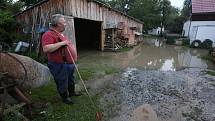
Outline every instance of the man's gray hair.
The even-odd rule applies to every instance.
[[[64,18],[65,17],[61,14],[54,14],[53,16],[52,14],[51,22],[52,23],[50,23],[52,27],[55,27],[59,21],[60,18]]]

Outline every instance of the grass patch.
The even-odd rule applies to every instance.
[[[171,45],[175,44],[176,40],[177,39],[181,38],[177,36],[166,36],[165,38],[167,39],[166,44],[170,44]]]
[[[209,55],[205,55],[200,57],[202,58],[202,59],[210,61],[213,61],[213,57]]]
[[[95,112],[100,110],[98,107],[95,111],[87,95],[85,94],[79,97],[76,97],[72,98],[75,104],[71,105],[64,104],[61,100],[57,93],[55,85],[56,84],[52,81],[51,83],[45,86],[35,89],[34,88],[31,92],[31,97],[35,103],[45,103],[45,108],[43,105],[42,108],[37,108],[34,110],[34,114],[35,114],[32,121],[95,121]],[[99,104],[99,100],[100,96],[99,95],[95,95],[91,97],[94,100],[96,104]]]
[[[87,80],[92,79],[94,74],[95,74],[94,70],[93,70],[89,68],[82,68],[80,69],[79,70],[80,74],[83,80]],[[76,70],[75,75],[75,76],[79,81],[80,79],[80,78]]]
[[[88,80],[92,79],[96,77],[102,77],[100,76],[110,75],[118,72],[120,70],[116,68],[108,65],[106,64],[101,65],[99,64],[89,64],[91,65],[85,64],[80,64],[80,66],[78,68],[83,80]],[[75,74],[75,78],[76,76],[77,80],[81,80],[80,79],[78,75],[76,70]]]
[[[164,39],[164,37],[152,35],[147,35],[143,37],[146,39]]]
[[[127,52],[131,50],[133,48],[129,47],[126,47],[122,48],[116,51],[121,52]]]
[[[33,121],[95,121],[95,114],[97,110],[94,110],[94,109],[87,96],[82,96],[74,99],[73,99],[75,103],[76,104],[70,105],[65,104],[60,101],[53,103],[49,103],[47,104],[47,108],[44,110],[39,111],[44,113],[39,113],[39,114],[36,118],[35,116]],[[95,100],[99,97],[95,96],[92,98]]]
[[[213,76],[215,76],[215,71],[206,71],[207,74]]]

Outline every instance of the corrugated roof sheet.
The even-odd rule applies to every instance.
[[[192,13],[206,13],[215,12],[215,0],[192,0]]]

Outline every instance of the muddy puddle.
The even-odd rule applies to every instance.
[[[174,71],[178,70],[182,68],[189,67],[206,68],[213,69],[214,65],[210,62],[201,59],[201,56],[207,55],[208,51],[209,50],[198,49],[194,49],[186,47],[178,46],[166,45],[162,43],[164,42],[154,39],[155,40],[151,39],[152,40],[146,40],[142,43],[129,51],[125,52],[110,52],[88,51],[80,51],[79,54],[79,58],[81,62],[81,66],[86,66],[105,65],[121,69],[124,69],[128,67],[132,67],[137,68],[143,70],[153,70]]]

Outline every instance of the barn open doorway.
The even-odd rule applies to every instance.
[[[101,22],[89,20],[77,18],[74,18],[75,33],[76,39],[76,43],[77,49],[78,51],[91,50],[101,50]]]

